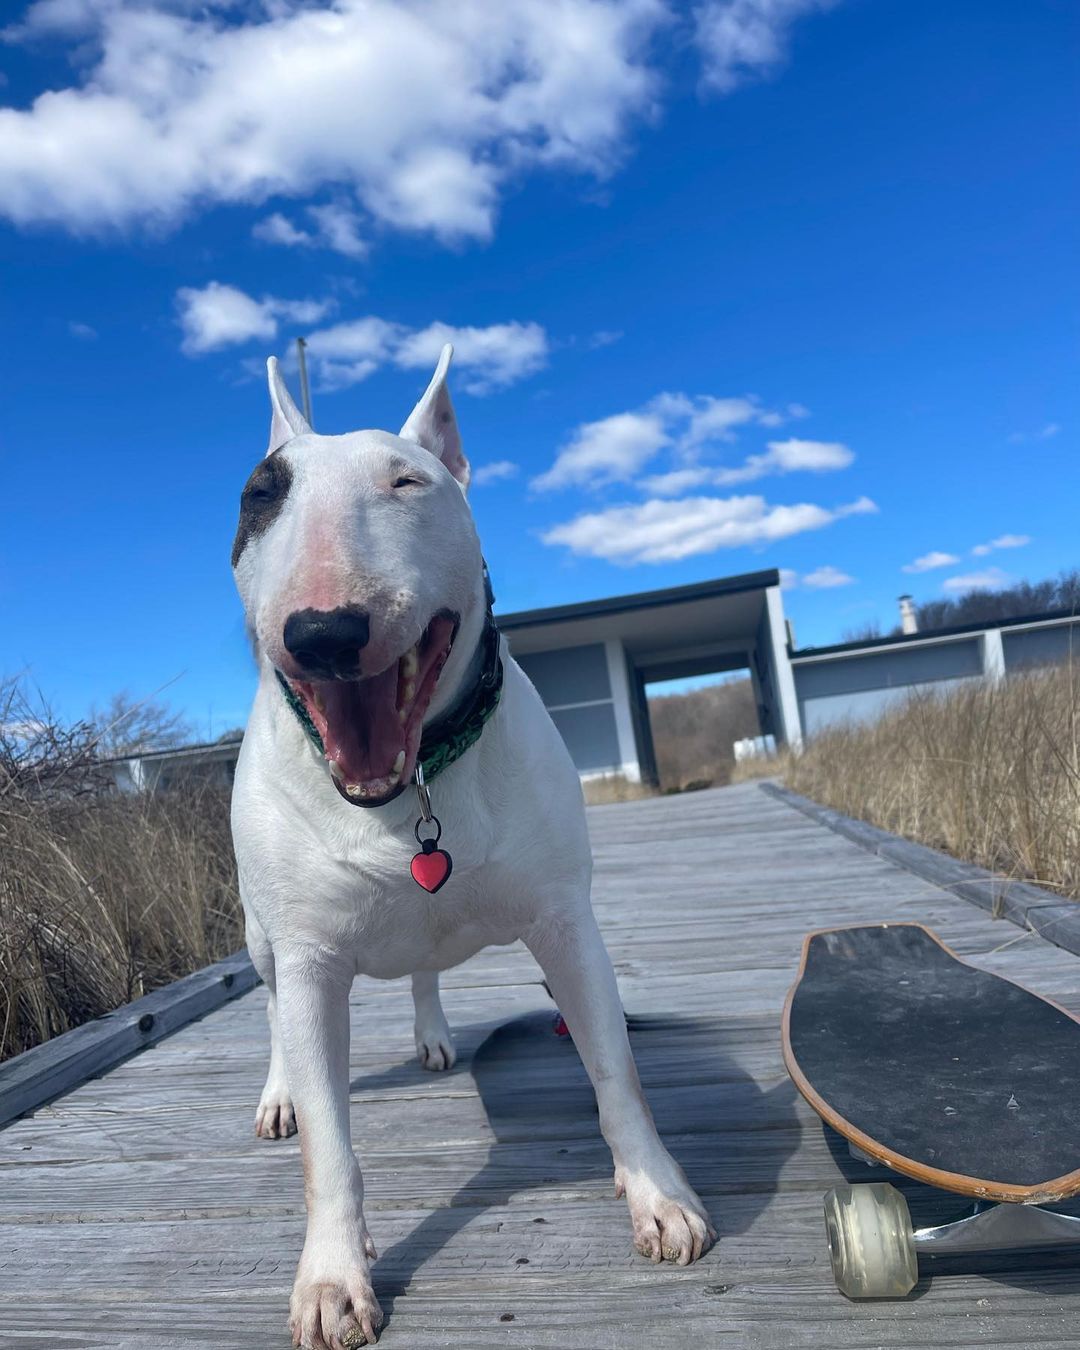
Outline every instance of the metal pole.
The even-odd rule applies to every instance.
[[[296,339],[297,344],[303,412],[308,424],[313,428],[312,410],[305,351],[307,344],[303,336]]]

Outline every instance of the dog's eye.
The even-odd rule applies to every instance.
[[[287,476],[280,473],[278,465],[269,461],[257,468],[244,488],[242,496],[244,501],[250,504],[271,502],[280,496],[287,483]]]
[[[420,478],[406,474],[397,477],[392,483],[392,489],[401,489],[413,486],[424,486],[424,482]]]

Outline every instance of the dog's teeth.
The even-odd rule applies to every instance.
[[[354,784],[346,784],[346,791],[350,797],[355,797],[366,795],[366,790],[363,784],[352,783]]]
[[[419,663],[416,648],[414,647],[408,651],[402,659],[402,670],[407,680],[412,681],[418,672],[419,668]]]
[[[403,706],[398,709],[398,714],[399,722],[404,725],[408,718],[409,710]]]
[[[410,679],[405,682],[402,692],[402,697],[405,704],[411,704],[415,697],[416,689],[414,681]]]
[[[406,754],[403,748],[398,754],[395,759],[393,766],[392,773],[395,778],[400,775],[405,765]]]

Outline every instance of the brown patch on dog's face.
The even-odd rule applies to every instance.
[[[292,481],[292,468],[278,450],[261,461],[252,473],[242,493],[239,522],[231,553],[231,564],[235,568],[244,550],[250,541],[265,533],[280,512],[287,498]]]

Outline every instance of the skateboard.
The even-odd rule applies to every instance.
[[[785,1004],[782,1028],[783,1060],[796,1087],[822,1119],[847,1140],[853,1157],[975,1201],[959,1219],[936,1227],[914,1229],[906,1199],[896,1187],[882,1182],[835,1186],[825,1197],[826,1232],[836,1286],[851,1299],[903,1297],[917,1284],[919,1258],[1080,1246],[1080,1219],[1045,1207],[1080,1193],[1080,1132],[1076,1120],[1080,1086],[1080,1020],[1056,1004],[1004,978],[970,966],[922,924],[900,923],[816,931],[805,937],[799,973]]]

